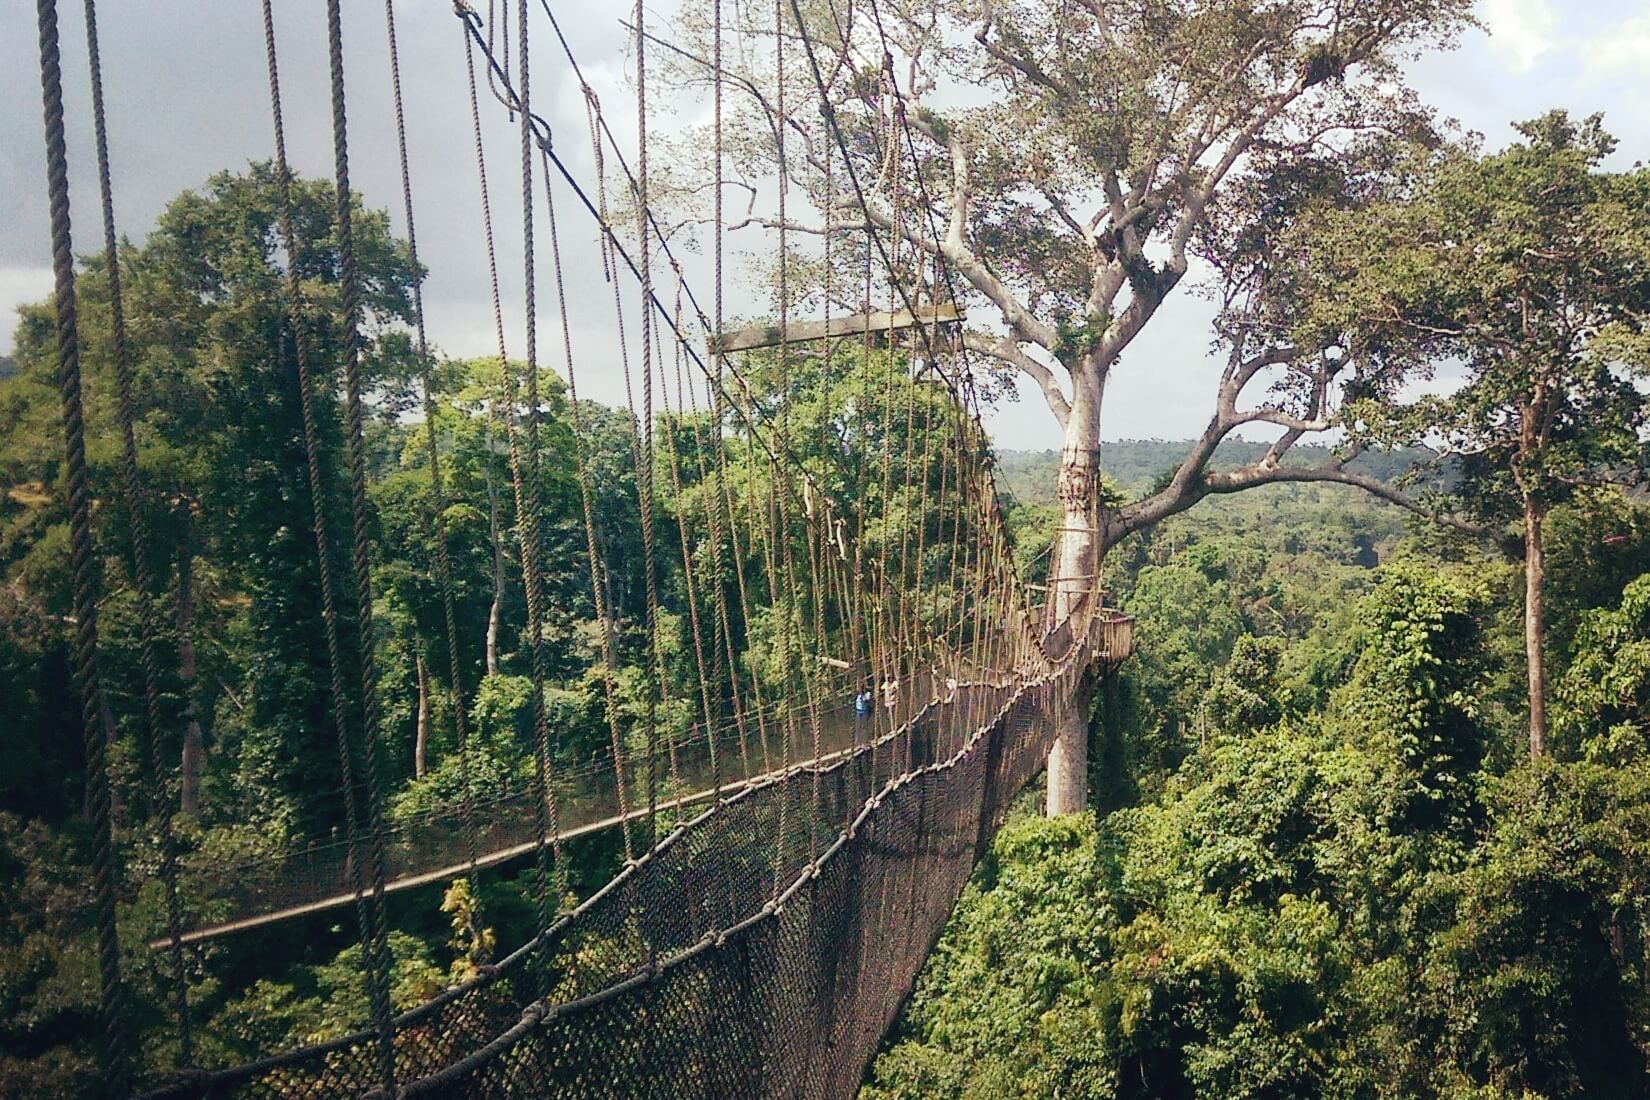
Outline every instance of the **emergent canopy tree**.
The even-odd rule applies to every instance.
[[[223,751],[205,772],[222,777],[261,823],[296,829],[322,828],[329,818],[318,793],[333,789],[323,666],[317,650],[319,596],[304,461],[293,334],[283,288],[285,256],[277,230],[279,195],[273,167],[257,162],[241,173],[221,172],[169,202],[143,244],[121,246],[126,322],[135,357],[138,453],[158,578],[178,590],[178,659],[165,675],[197,708],[164,732],[168,751],[184,759],[185,803],[210,814],[233,814],[232,799],[203,799],[201,741],[183,730],[204,718]],[[306,326],[320,399],[318,418],[329,512],[336,519],[349,514],[340,479],[342,427],[337,402],[339,290],[334,191],[329,183],[296,180],[291,191]],[[408,319],[415,267],[381,211],[356,209],[356,257],[362,273],[367,340],[364,361],[375,413],[391,414],[402,404],[413,361],[400,327]],[[17,374],[0,397],[0,479],[9,484],[52,485],[58,480],[51,431],[53,352],[50,302],[24,307],[16,337]],[[108,281],[99,256],[87,259],[81,285],[81,334],[86,348],[89,450],[99,496],[112,478],[114,457]],[[110,549],[130,545],[125,509],[110,506],[96,510],[99,545]],[[124,554],[105,562],[106,600],[131,589]],[[54,496],[40,506],[40,527],[62,524],[62,501]],[[137,689],[116,677],[111,695],[118,711]],[[196,683],[196,643],[217,674]],[[112,653],[133,649],[132,638],[112,631],[105,640]],[[56,589],[36,589],[28,597],[49,606],[61,599]],[[32,556],[61,553],[61,544],[36,541]],[[46,717],[24,736],[46,736]],[[211,722],[219,698],[233,703]]]
[[[1356,219],[1329,217],[1324,233],[1343,242],[1338,310],[1347,325],[1415,341],[1413,349],[1431,363],[1459,363],[1466,379],[1454,392],[1406,403],[1362,402],[1360,431],[1386,442],[1430,442],[1458,461],[1463,509],[1495,524],[1520,523],[1525,572],[1525,639],[1531,755],[1542,756],[1547,743],[1543,532],[1549,510],[1586,486],[1642,483],[1650,469],[1650,448],[1644,443],[1650,404],[1641,386],[1650,375],[1650,170],[1604,171],[1600,166],[1617,145],[1596,115],[1580,122],[1557,110],[1516,127],[1524,138],[1494,156],[1450,148],[1426,157],[1404,202],[1376,205]]]
[[[789,215],[787,232],[827,236],[861,263],[866,222],[891,248],[917,299],[955,297],[1000,325],[966,328],[962,341],[1002,381],[1021,373],[1035,382],[1064,434],[1059,489],[1064,537],[1052,567],[1057,610],[1073,607],[1112,545],[1205,497],[1280,481],[1325,480],[1382,488],[1345,467],[1349,454],[1325,464],[1287,464],[1284,456],[1300,439],[1338,427],[1337,399],[1348,377],[1391,367],[1389,359],[1348,357],[1294,344],[1285,328],[1263,324],[1248,308],[1266,279],[1267,245],[1304,204],[1365,201],[1364,186],[1335,165],[1344,149],[1380,135],[1428,130],[1427,115],[1403,86],[1397,64],[1409,51],[1448,44],[1471,20],[1469,0],[1288,0],[1258,6],[1250,0],[1142,0],[1116,5],[1082,0],[959,0],[867,10],[834,2],[803,7],[808,41],[864,194],[864,208],[818,115],[813,67],[796,46],[798,27],[783,28],[790,58],[781,101],[772,59],[743,48],[730,70],[730,104],[750,109],[742,124],[730,123],[731,165],[754,180],[774,170],[776,135],[789,134],[783,168],[818,220]],[[1124,353],[1193,268],[1195,258],[1213,262],[1215,295],[1225,305],[1215,334],[1227,357],[1208,424],[1161,490],[1114,507],[1097,493],[1102,394]],[[1049,812],[1075,811],[1085,805],[1086,708],[1078,706],[1050,758]],[[1215,446],[1234,429],[1271,424],[1282,434],[1261,459],[1232,470],[1209,469]],[[864,274],[835,281],[853,308],[871,308]],[[780,226],[754,209],[755,186],[751,212],[739,225]],[[1312,180],[1295,168],[1304,162],[1323,169]],[[924,270],[942,260],[948,276]]]

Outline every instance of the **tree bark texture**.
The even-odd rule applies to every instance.
[[[1057,534],[1058,552],[1052,563],[1054,572],[1049,585],[1055,626],[1075,612],[1083,596],[1092,590],[1099,557],[1099,535],[1096,514],[1099,473],[1100,385],[1097,371],[1074,372],[1073,400],[1066,424],[1057,494],[1061,507],[1061,529]],[[1085,675],[1070,706],[1059,716],[1055,742],[1047,761],[1047,815],[1051,817],[1084,811],[1088,805],[1089,691]]]
[[[1089,730],[1093,696],[1092,678],[1086,674],[1081,676],[1067,704],[1056,716],[1057,736],[1047,761],[1047,815],[1052,817],[1085,811],[1088,806]]]
[[[1529,750],[1533,759],[1545,755],[1547,736],[1546,691],[1544,656],[1544,559],[1543,528],[1546,507],[1527,494],[1524,503],[1525,537],[1525,643],[1527,666],[1529,718]]]
[[[180,809],[185,814],[198,816],[201,808],[200,795],[205,749],[196,690],[198,664],[194,636],[193,543],[192,528],[186,505],[183,542],[179,565],[177,626],[180,686],[185,700],[185,724],[180,763],[181,796]]]

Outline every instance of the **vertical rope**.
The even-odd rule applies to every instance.
[[[713,705],[709,679],[707,672],[689,526],[689,512],[683,495],[679,454],[675,442],[675,431],[669,425],[664,434],[672,488],[677,504],[677,522],[690,627],[712,782],[712,806],[719,805],[722,784],[716,734],[717,709]],[[674,359],[678,387],[677,424],[686,424],[687,408],[682,384],[685,343],[678,339]],[[677,330],[681,328],[681,291],[679,281],[676,299]],[[667,416],[671,413],[667,385],[665,408]]]
[[[276,44],[270,0],[263,0],[262,12],[277,164],[278,226],[287,254],[286,290],[298,375],[312,524],[322,596],[322,615],[329,670],[329,702],[338,746],[346,815],[346,838],[363,950],[363,962],[376,1035],[379,1073],[386,1084],[393,1084],[393,1059],[385,936],[380,936],[382,895],[375,892],[369,901],[363,876],[355,768],[349,740],[348,697],[343,678],[343,655],[336,605],[324,492],[319,463],[319,445],[313,377],[303,316],[299,261],[300,251],[292,220],[291,176],[285,147]]]
[[[648,691],[645,711],[648,763],[648,833],[650,845],[657,844],[657,780],[658,700],[652,689],[659,676],[658,631],[658,600],[653,541],[653,488],[652,465],[653,437],[653,298],[649,225],[649,158],[648,154],[645,7],[643,0],[637,0],[634,9],[636,47],[638,154],[636,193],[639,273],[641,286],[641,358],[643,366],[642,451],[636,475],[641,507],[645,576]]]
[[[618,243],[609,217],[606,183],[606,162],[601,140],[602,124],[599,102],[587,84],[584,88],[598,195],[597,215],[602,231],[600,243],[604,274],[612,288],[617,342],[624,385],[632,460],[636,480],[638,514],[644,507],[640,473],[644,464],[641,431],[635,402],[631,360],[624,314],[623,294],[618,277]],[[626,783],[623,741],[615,724],[612,734],[618,808],[624,830],[627,861],[634,858]],[[644,569],[650,570],[651,554],[650,525],[643,526]],[[611,579],[604,562],[592,553],[593,576],[600,575],[606,585]],[[609,589],[605,602],[616,619],[618,606]],[[649,675],[648,691],[662,686]]]
[[[446,520],[448,502],[443,484],[436,428],[436,406],[431,379],[431,357],[427,341],[422,290],[423,273],[419,260],[395,19],[394,0],[385,0],[385,16],[398,152],[410,263],[414,270],[413,305],[425,426],[426,451],[431,473],[430,503],[435,541],[436,568],[449,663],[450,695],[460,769],[460,826],[464,839],[472,897],[476,905],[480,905],[476,866],[477,854],[471,825],[472,805],[467,712],[458,639],[451,561]]]
[[[706,381],[712,416],[710,436],[718,457],[714,468],[714,491],[719,499],[708,508],[712,524],[712,535],[715,546],[716,608],[722,643],[717,652],[718,666],[725,662],[735,720],[740,740],[741,769],[747,782],[752,778],[747,726],[727,606],[726,582],[727,578],[726,546],[717,528],[722,501],[729,499],[726,481],[726,443],[722,434],[726,414],[724,390],[725,356],[718,343],[714,350],[714,377]],[[714,163],[713,215],[714,320],[712,331],[720,342],[724,324],[724,168],[723,79],[723,0],[713,0],[713,129]],[[728,539],[735,538],[730,507]]]
[[[121,434],[120,479],[131,530],[133,567],[138,605],[146,722],[145,753],[148,772],[149,804],[158,836],[166,909],[168,952],[179,1041],[179,1065],[186,1067],[193,1063],[193,1034],[182,940],[182,918],[177,879],[177,855],[171,799],[161,752],[162,711],[159,634],[154,596],[157,586],[150,554],[150,540],[137,461],[132,357],[126,329],[115,217],[95,0],[85,0],[84,8],[107,276],[117,394],[117,417]]]
[[[360,332],[361,301],[360,280],[354,252],[340,9],[339,0],[328,0],[327,13],[340,281],[346,394],[347,460],[349,468],[352,521],[352,559],[356,591],[357,645],[359,650],[362,764],[366,782],[368,834],[377,971],[372,1006],[379,1037],[379,1060],[385,1088],[394,1095],[394,1026],[389,994],[391,964],[384,901],[385,875],[382,828],[382,800],[377,748],[379,726],[372,600],[369,519],[367,495]]]
[[[56,0],[36,0],[53,270],[59,393],[65,444],[65,489],[69,508],[73,599],[75,609],[74,672],[81,703],[89,817],[92,829],[92,861],[98,965],[100,981],[99,1012],[103,1035],[100,1051],[105,1094],[120,1099],[127,1094],[130,1076],[129,1055],[122,1011],[124,996],[119,969],[119,945],[115,916],[115,872],[109,783],[101,718],[103,699],[98,670],[97,598],[98,574],[90,520],[90,491],[85,445],[75,277],[72,238]]]
[[[517,100],[520,118],[524,258],[525,354],[528,392],[527,435],[525,465],[518,453],[513,462],[518,504],[518,537],[520,541],[529,625],[535,732],[535,814],[538,860],[537,901],[539,931],[549,929],[559,897],[558,879],[563,865],[556,811],[545,697],[546,681],[543,652],[543,599],[539,557],[542,552],[539,484],[538,427],[540,413],[536,345],[536,314],[533,221],[534,194],[532,156],[534,147],[530,101],[529,29],[527,0],[519,0],[517,61],[520,73]],[[541,994],[549,983],[548,970],[540,969]],[[513,392],[510,397],[512,423],[515,400]]]
[[[635,858],[627,809],[623,770],[622,734],[619,723],[616,681],[618,660],[611,604],[606,595],[605,568],[598,547],[595,529],[593,499],[588,461],[585,453],[586,429],[578,394],[569,315],[553,190],[547,171],[545,177],[547,219],[564,352],[574,433],[574,451],[594,608],[601,629],[602,645],[602,680],[605,716],[608,724],[614,768],[620,828],[627,862]]]
[[[785,794],[780,803],[780,859],[776,859],[775,892],[782,888],[783,846],[787,838],[785,819],[789,807],[796,738],[796,710],[794,699],[797,683],[797,662],[795,619],[798,603],[793,551],[785,505],[785,494],[780,490],[778,457],[769,464],[769,523],[773,525],[770,545],[777,540],[786,588],[782,601],[777,591],[773,592],[775,610],[783,613],[779,626],[784,687],[783,750]],[[788,446],[790,405],[788,339],[789,290],[786,217],[787,213],[788,172],[785,135],[785,67],[783,0],[775,0],[774,13],[775,40],[776,113],[782,123],[776,127],[778,256],[778,326],[780,337],[776,352],[779,397],[778,448],[782,453]]]

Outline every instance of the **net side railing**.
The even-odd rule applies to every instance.
[[[720,793],[724,798],[783,769],[781,742],[787,720],[801,729],[805,748],[793,749],[793,766],[826,766],[872,739],[887,736],[942,690],[943,677],[921,670],[905,676],[911,688],[890,711],[879,703],[870,717],[855,714],[849,681],[822,685],[823,701],[815,709],[801,708],[789,718],[777,707],[747,711],[743,730],[730,723],[717,731],[715,758],[700,727],[658,751],[653,771],[662,779],[659,806],[667,824],[695,814]],[[187,894],[196,900],[194,921],[185,928],[184,943],[196,942],[352,902],[354,878],[349,845],[340,839],[233,862],[195,862],[186,875]],[[537,842],[532,791],[524,788],[499,791],[472,804],[467,819],[459,806],[449,805],[389,824],[384,833],[386,888],[391,892],[445,882],[469,872],[472,856],[477,870],[529,855]],[[555,776],[561,836],[568,839],[646,817],[646,802],[620,809],[613,760],[606,756],[558,768]],[[645,790],[648,772],[645,755],[626,760],[629,791]],[[989,669],[959,667],[958,671],[977,682],[1001,677]],[[820,756],[813,760],[812,722],[818,717]],[[152,949],[166,946],[161,937],[150,942]]]
[[[751,1097],[837,1097],[851,1095],[916,978],[972,868],[1018,790],[1040,769],[1056,727],[1053,718],[1075,672],[1068,670],[1006,694],[991,717],[955,753],[891,777],[817,858],[806,861],[781,893],[743,921],[656,958],[624,980],[570,1000],[557,995],[530,1006],[512,1026],[475,1053],[405,1087],[406,1096]]]
[[[1061,670],[1025,686],[973,685],[922,709],[903,729],[825,764],[758,781],[681,825],[568,916],[482,975],[397,1018],[397,1073],[407,1095],[839,1095],[853,1086],[928,952],[976,858],[1013,796],[1038,771],[1053,734],[1052,714],[1082,658],[1074,653]],[[362,1094],[376,1081],[372,1033],[365,1032],[225,1071],[179,1078],[153,1096],[336,1097]]]

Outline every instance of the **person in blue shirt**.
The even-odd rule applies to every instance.
[[[853,699],[854,707],[854,744],[858,745],[862,739],[862,729],[871,718],[874,708],[874,696],[871,684],[868,680],[862,682],[860,689]]]

